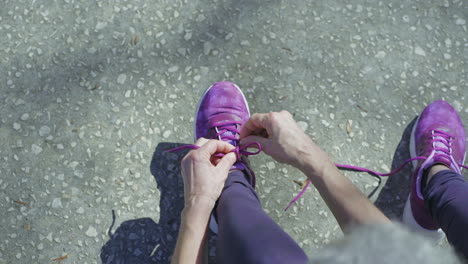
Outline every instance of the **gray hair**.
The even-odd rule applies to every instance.
[[[422,263],[426,264],[439,263],[449,264],[461,262],[451,247],[446,247],[436,246],[434,242],[423,236],[415,233],[408,230],[400,224],[386,224],[384,225],[373,225],[358,227],[350,234],[345,236],[342,240],[325,247],[318,255],[313,257],[310,263],[317,264],[348,264],[352,263],[359,264],[371,264],[375,263],[384,264],[389,263],[393,264],[397,263],[401,264],[406,263]]]

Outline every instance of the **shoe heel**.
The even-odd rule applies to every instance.
[[[410,197],[409,195],[405,205],[403,214],[402,219],[403,224],[409,228],[411,230],[419,233],[423,235],[433,241],[435,245],[442,241],[445,237],[445,233],[441,229],[433,230],[429,230],[424,228],[418,224],[413,215],[410,202]]]

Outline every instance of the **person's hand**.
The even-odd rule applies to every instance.
[[[217,140],[208,140],[204,138],[200,138],[195,144],[201,147],[200,148],[189,152],[182,160],[182,174],[184,183],[185,203],[187,205],[194,202],[195,200],[200,201],[201,200],[206,201],[213,206],[221,193],[228,175],[229,170],[236,160],[236,155],[230,151],[234,148],[231,144]],[[217,153],[225,153],[224,157],[220,158],[212,156]]]
[[[319,164],[324,162],[329,163],[328,155],[317,146],[304,132],[298,125],[289,112],[285,111],[274,112],[263,114],[254,114],[243,126],[241,130],[241,145],[245,145],[254,142],[259,142],[262,146],[263,151],[268,155],[272,156],[276,160],[280,162],[289,164],[303,170],[305,165],[315,164]]]

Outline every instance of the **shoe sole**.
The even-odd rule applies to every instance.
[[[209,88],[205,90],[202,96],[197,105],[197,109],[195,113],[194,124],[193,132],[194,136],[194,141],[197,141],[196,128],[196,122],[201,104],[207,94],[214,85],[214,84],[209,87]],[[211,213],[209,225],[209,228],[214,232],[212,233],[218,234],[218,224],[213,214],[214,213]],[[250,116],[250,111],[249,106],[244,94],[240,88],[235,84],[233,84],[238,90],[241,94],[246,105],[246,106],[248,113],[249,118]]]
[[[433,240],[436,245],[445,237],[445,234],[440,228],[436,230],[429,230],[424,228],[417,223],[414,217],[412,212],[410,198],[411,200],[411,192],[406,201],[402,218],[402,222],[412,230],[416,231]],[[410,144],[409,149],[411,158],[417,157],[416,156],[415,134],[416,128],[419,120],[419,116],[412,129],[410,140]],[[413,175],[418,165],[418,161],[412,161],[413,171]]]

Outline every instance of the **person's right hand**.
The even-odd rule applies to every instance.
[[[241,145],[245,145],[254,142],[260,143],[264,152],[272,157],[279,162],[286,163],[303,170],[304,166],[325,163],[329,163],[329,156],[317,146],[305,133],[298,125],[289,112],[285,111],[260,114],[254,114],[242,127],[240,136],[241,140]]]

